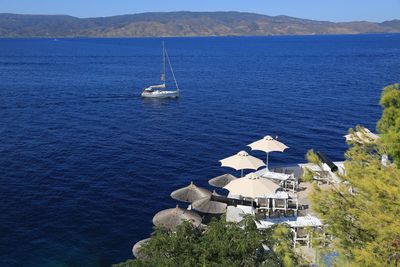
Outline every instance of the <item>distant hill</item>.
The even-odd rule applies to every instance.
[[[400,33],[400,20],[387,21],[380,23],[375,23],[363,21],[357,22],[336,23],[325,21],[316,21],[283,16],[270,16],[251,13],[231,12],[163,12],[161,13],[149,13],[93,18],[79,18],[63,15],[34,15],[0,14],[0,37],[144,37],[167,36],[252,36],[275,35],[302,35],[325,34],[353,34],[376,33]]]

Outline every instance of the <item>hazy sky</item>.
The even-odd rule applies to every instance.
[[[340,21],[365,20],[374,21],[381,21],[393,19],[400,19],[400,0],[0,0],[0,13],[46,14],[65,14],[80,17],[86,17],[105,16],[136,13],[154,11],[179,11],[183,10],[192,11],[240,11],[253,12],[270,15],[287,15],[296,17],[321,20]]]

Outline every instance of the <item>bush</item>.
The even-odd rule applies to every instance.
[[[189,222],[183,222],[178,228],[176,232],[170,232],[165,229],[160,228],[156,228],[151,237],[150,241],[144,244],[141,249],[142,259],[130,260],[126,262],[114,265],[119,267],[138,266],[240,266],[296,266],[300,263],[298,258],[291,248],[291,237],[289,229],[283,225],[276,226],[265,231],[260,231],[256,228],[253,217],[246,217],[241,224],[231,223],[226,222],[225,218],[215,219],[202,231],[193,227]],[[271,249],[265,253],[263,245]]]

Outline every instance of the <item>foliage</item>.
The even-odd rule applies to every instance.
[[[321,165],[321,163],[318,156],[316,154],[313,149],[312,149],[308,151],[306,155],[306,160],[307,158],[308,162],[319,165]]]
[[[319,159],[319,158],[312,148],[311,150],[307,151],[306,158],[309,163],[318,164],[321,168],[322,164]],[[304,171],[302,178],[302,181],[307,182],[313,181],[314,173],[307,168],[305,168]]]
[[[384,110],[381,118],[378,123],[377,127],[381,135],[381,141],[388,153],[390,155],[397,167],[400,167],[400,95],[399,84],[389,86],[385,87],[383,91],[380,103]]]
[[[316,187],[310,197],[314,209],[324,221],[328,225],[326,231],[334,237],[333,250],[338,252],[340,256],[337,262],[338,266],[399,266],[400,260],[400,169],[392,163],[385,167],[381,163],[381,158],[387,149],[394,160],[398,160],[399,151],[390,148],[389,144],[397,148],[400,142],[394,131],[400,127],[400,116],[394,108],[400,109],[400,99],[398,91],[398,85],[391,87],[385,88],[382,98],[381,103],[385,109],[378,126],[382,134],[382,142],[369,143],[361,142],[351,142],[349,149],[345,154],[346,158],[345,165],[346,173],[341,176],[342,182],[327,189],[323,189]],[[398,118],[392,118],[393,114],[397,114]]]
[[[286,226],[280,225],[263,232],[258,230],[252,217],[247,217],[239,224],[226,222],[225,218],[212,220],[203,231],[195,228],[190,223],[186,222],[182,223],[178,228],[176,232],[170,232],[164,229],[159,228],[154,231],[149,242],[142,246],[141,252],[143,256],[142,259],[130,260],[126,262],[115,265],[119,267],[138,266],[254,266],[298,266],[299,262],[297,256],[291,248],[291,242],[290,231]],[[271,249],[268,253],[264,252],[263,245]]]
[[[301,261],[301,259],[297,257],[292,247],[292,238],[287,238],[291,235],[290,230],[291,229],[284,225],[276,225],[275,228],[269,230],[267,234],[268,240],[267,239],[268,246],[274,253],[263,262],[263,266],[285,266],[287,267],[304,265],[306,263]]]
[[[313,181],[314,173],[307,168],[305,168],[303,174],[303,175],[301,179],[301,181],[305,182],[309,182]]]

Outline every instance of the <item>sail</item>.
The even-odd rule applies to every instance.
[[[176,79],[171,63],[166,49],[164,49],[165,53],[165,56],[166,58],[171,71],[172,76],[176,86],[176,91],[179,92],[179,87],[177,82]]]

